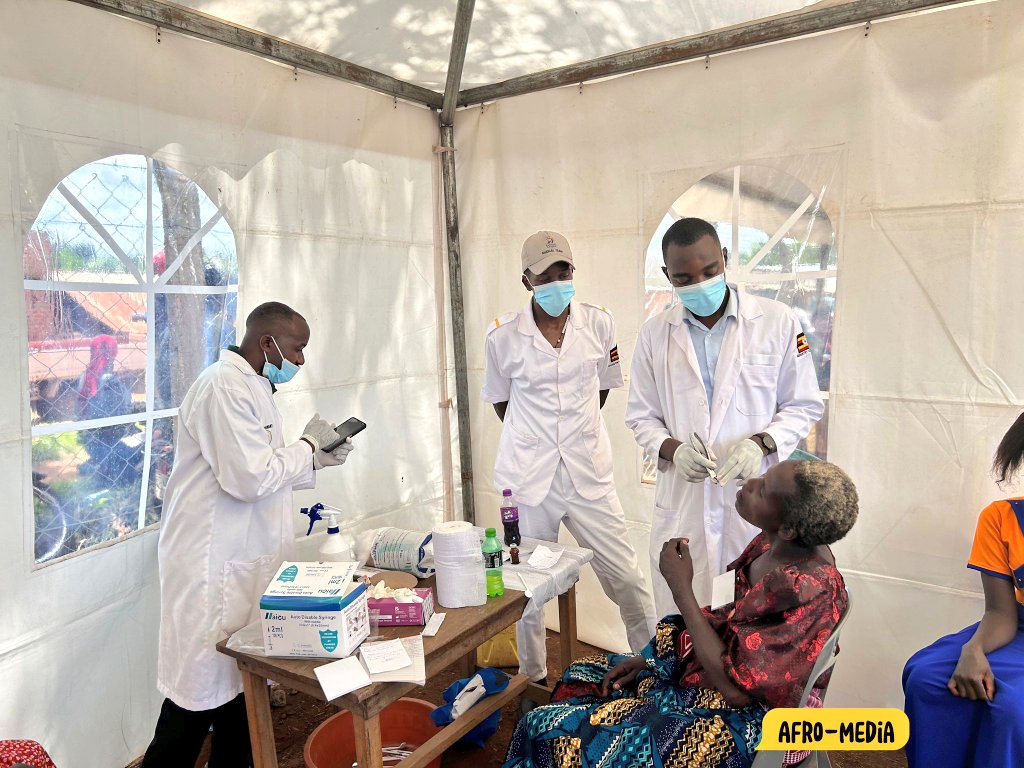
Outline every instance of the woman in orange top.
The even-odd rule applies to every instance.
[[[986,606],[982,620],[919,651],[908,662],[902,675],[910,727],[907,755],[910,768],[927,766],[1005,768],[1024,766],[1024,574],[1024,498],[995,501],[980,513],[968,567],[980,571]],[[1014,476],[1024,460],[1024,414],[1020,415],[998,445],[993,467],[1000,484]]]

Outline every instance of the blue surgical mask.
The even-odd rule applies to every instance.
[[[707,317],[714,314],[721,307],[725,297],[727,288],[724,273],[696,284],[674,289],[675,293],[684,307],[698,317]]]
[[[265,351],[265,363],[263,369],[263,374],[271,383],[276,385],[285,383],[291,380],[299,372],[300,367],[286,358],[281,351],[275,339],[271,337],[282,358],[282,362],[280,367],[270,363]]]
[[[573,284],[571,280],[558,281],[538,286],[533,286],[534,299],[544,312],[552,317],[557,317],[563,313],[568,306],[575,293]]]

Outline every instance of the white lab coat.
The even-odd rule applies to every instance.
[[[601,307],[573,300],[561,348],[555,350],[540,332],[532,314],[532,299],[521,311],[504,315],[493,322],[485,342],[486,361],[482,399],[490,403],[508,402],[494,472],[495,489],[511,488],[519,504],[536,507],[546,498],[560,460],[565,463],[575,488],[584,499],[597,500],[614,491],[613,463],[610,441],[600,408],[599,391],[623,386],[612,316]]]
[[[237,354],[225,349],[218,361],[203,371],[187,393],[179,411],[175,460],[166,491],[159,545],[161,620],[159,636],[158,690],[184,709],[195,711],[213,709],[235,698],[243,689],[236,661],[216,651],[215,644],[258,617],[258,600],[294,540],[292,489],[313,486],[312,455],[305,441],[284,446],[282,418],[273,400],[270,383]]]
[[[694,431],[709,441],[721,464],[739,441],[763,431],[771,435],[779,449],[763,461],[762,472],[790,455],[824,411],[810,351],[798,353],[797,338],[802,331],[796,315],[782,303],[737,291],[738,312],[725,335],[709,404],[682,305],[675,305],[646,322],[641,329],[633,359],[626,421],[646,455],[656,460],[663,440],[671,437],[687,443]],[[736,480],[722,487],[709,482],[691,483],[677,473],[672,463],[659,460],[650,548],[655,601],[659,616],[677,612],[672,596],[657,567],[663,542],[674,537],[688,537],[694,565],[694,592],[702,605],[710,601],[712,577],[723,572],[758,532],[735,513]]]

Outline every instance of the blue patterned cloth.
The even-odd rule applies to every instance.
[[[672,616],[660,622],[656,636],[641,653],[649,662],[630,687],[601,698],[596,691],[608,670],[628,656],[612,654],[587,657],[571,664],[562,677],[554,698],[570,697],[530,711],[518,724],[509,747],[503,768],[628,768],[637,767],[744,768],[751,765],[761,734],[761,723],[767,708],[763,703],[739,708],[731,707],[717,691],[696,687],[680,687],[676,684],[681,668],[676,651],[682,624],[681,616]]]

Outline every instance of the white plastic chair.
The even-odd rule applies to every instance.
[[[800,707],[806,707],[814,683],[828,670],[834,666],[836,659],[836,648],[841,631],[851,612],[853,600],[852,595],[848,591],[848,605],[830,637],[823,646],[821,653],[813,668],[802,695]],[[759,751],[756,755],[751,768],[781,768],[787,751]],[[797,768],[810,768],[815,765],[819,768],[831,768],[831,763],[826,750],[812,752]],[[822,691],[823,701],[826,691]]]

